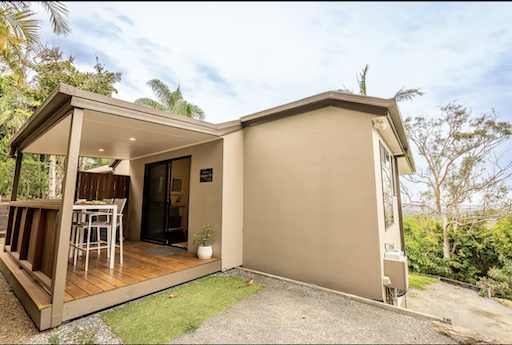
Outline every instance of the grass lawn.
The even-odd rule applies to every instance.
[[[409,289],[414,289],[425,290],[425,286],[433,283],[438,281],[438,279],[425,276],[416,275],[416,274],[409,273]]]
[[[223,277],[210,277],[151,297],[141,301],[113,311],[102,314],[101,317],[126,344],[163,344],[184,333],[196,330],[202,322],[255,293],[263,289],[263,285],[255,283],[249,286],[247,281],[237,277],[227,276]]]

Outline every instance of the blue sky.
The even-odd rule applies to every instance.
[[[486,2],[392,3],[309,2],[255,3],[67,2],[70,23],[73,33],[67,37],[58,37],[52,34],[46,15],[40,12],[44,25],[43,39],[60,45],[66,54],[77,55],[77,66],[83,70],[92,69],[96,53],[109,70],[123,72],[123,79],[116,98],[132,101],[139,97],[153,97],[145,82],[153,78],[161,79],[173,89],[180,85],[186,99],[200,106],[205,112],[207,121],[217,123],[237,119],[242,116],[343,86],[357,90],[356,76],[366,64],[370,65],[367,81],[369,96],[390,97],[401,87],[421,87],[426,95],[400,104],[402,117],[439,114],[439,106],[455,100],[479,114],[494,108],[503,120],[512,121],[512,3]]]

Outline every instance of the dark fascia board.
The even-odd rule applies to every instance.
[[[304,105],[280,111],[268,115],[247,120],[242,123],[242,127],[247,127],[269,122],[295,115],[320,109],[331,106],[351,110],[372,114],[383,116],[386,116],[388,109],[384,107],[358,103],[329,98]]]

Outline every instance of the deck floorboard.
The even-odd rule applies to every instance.
[[[100,254],[95,251],[90,252],[89,265],[89,271],[85,272],[84,267],[85,255],[79,258],[75,267],[71,258],[68,263],[68,271],[66,289],[66,302],[73,299],[78,299],[93,295],[160,276],[171,273],[195,267],[212,262],[219,261],[218,257],[207,260],[200,260],[192,253],[186,252],[165,256],[158,256],[142,252],[143,250],[151,248],[159,247],[159,245],[145,242],[133,241],[126,241],[124,245],[124,260],[123,264],[119,264],[119,248],[116,249],[116,259],[114,269],[109,270],[109,260],[106,256],[106,251],[102,250]]]

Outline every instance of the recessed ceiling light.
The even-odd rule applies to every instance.
[[[99,149],[100,152],[104,152],[104,149]]]
[[[137,138],[132,137],[128,139],[131,141],[135,141],[136,139]]]

